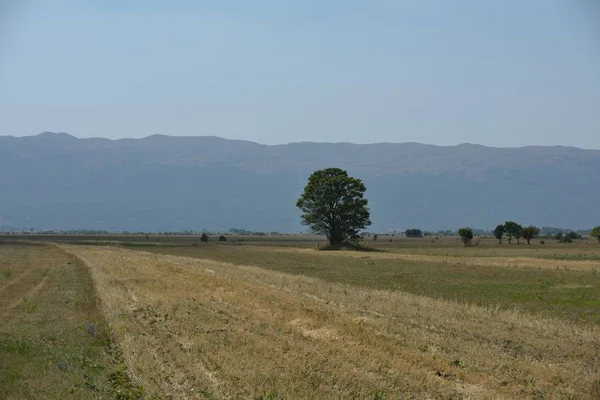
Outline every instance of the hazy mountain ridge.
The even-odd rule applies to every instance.
[[[141,230],[212,229],[244,228],[262,230],[297,231],[301,229],[295,203],[309,174],[320,167],[339,166],[365,181],[372,211],[373,228],[381,230],[414,227],[425,229],[457,228],[464,225],[487,228],[508,219],[540,225],[586,228],[600,223],[600,209],[594,200],[600,198],[600,151],[558,146],[548,147],[496,148],[467,144],[446,147],[411,143],[385,143],[362,145],[346,143],[295,143],[271,146],[245,141],[209,137],[175,137],[155,135],[140,139],[79,139],[64,133],[45,133],[35,136],[19,138],[0,136],[0,225],[40,228],[84,228]]]

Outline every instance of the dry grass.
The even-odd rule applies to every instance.
[[[581,268],[577,265],[549,268],[557,261],[521,258],[521,264],[517,264],[509,258],[505,260],[482,257],[455,257],[385,253],[342,251],[319,251],[315,249],[283,248],[260,246],[209,246],[145,248],[148,252],[215,260],[241,265],[250,265],[280,272],[310,276],[336,283],[351,284],[374,289],[398,290],[420,295],[493,307],[500,306],[505,309],[519,308],[542,315],[580,323],[600,325],[600,277],[593,265],[589,268]],[[530,262],[543,264],[536,269]],[[590,262],[576,263],[589,267]]]
[[[253,267],[119,249],[65,246],[65,250],[80,258],[90,269],[102,302],[102,310],[113,329],[127,366],[135,382],[144,386],[150,397],[159,398],[378,398],[450,398],[495,399],[548,398],[595,399],[600,397],[600,330],[509,311],[462,304],[403,293],[371,289],[322,281],[318,279],[275,272]]]

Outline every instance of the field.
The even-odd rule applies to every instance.
[[[27,237],[29,246],[6,240],[0,247],[0,398],[174,398],[322,399],[341,398],[372,399],[598,399],[600,393],[600,245],[590,240],[558,244],[500,245],[483,238],[477,247],[464,248],[453,238],[428,239],[384,238],[367,242],[372,251],[322,251],[323,239],[300,237],[258,238],[229,238],[227,242],[199,243],[198,237],[134,237]]]
[[[0,399],[82,398],[113,398],[117,395],[130,393],[133,387],[120,366],[121,362],[118,352],[111,344],[104,318],[98,310],[96,293],[86,265],[56,247],[20,244],[14,245],[0,244]]]

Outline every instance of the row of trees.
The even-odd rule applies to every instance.
[[[517,223],[513,221],[507,221],[503,224],[499,225],[494,229],[493,234],[499,241],[500,244],[505,235],[508,239],[509,244],[512,244],[512,239],[516,237],[518,245],[520,242],[521,237],[526,240],[528,244],[530,244],[530,240],[538,236],[540,231],[539,228],[532,225],[530,226],[524,227]]]
[[[331,245],[357,245],[361,237],[360,232],[371,224],[368,201],[364,196],[366,188],[363,182],[359,179],[349,176],[346,171],[336,168],[330,168],[314,172],[309,178],[308,182],[296,204],[303,213],[301,217],[303,224],[309,226],[314,233],[326,235]],[[529,244],[531,240],[539,235],[540,229],[533,225],[524,227],[513,221],[508,221],[496,227],[493,232],[494,236],[502,243],[502,239],[506,236],[510,244],[514,238],[519,244],[522,237]],[[465,245],[468,245],[475,235],[471,228],[466,227],[460,229],[458,233]],[[423,237],[423,232],[418,229],[409,229],[404,233],[409,237]],[[591,231],[590,235],[597,238],[600,243],[600,225]]]
[[[494,229],[493,234],[499,241],[500,244],[504,236],[508,237],[508,242],[511,243],[513,238],[517,239],[517,243],[520,243],[520,239],[522,238],[526,240],[528,245],[532,239],[538,237],[540,233],[540,229],[534,225],[524,227],[513,221],[507,221],[503,224],[499,225]],[[572,231],[565,234],[559,232],[553,236],[551,235],[546,237],[555,239],[559,241],[568,242],[577,239],[582,239],[581,235]],[[597,226],[588,233],[592,237],[596,237],[600,243],[600,226]]]

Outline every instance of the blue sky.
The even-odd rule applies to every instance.
[[[30,135],[45,131],[64,131],[79,137],[144,137],[152,134],[191,135],[214,135],[271,144],[299,141],[398,142],[412,141],[445,145],[469,142],[493,146],[566,145],[600,149],[600,8],[591,0],[530,0],[526,1],[424,0],[333,0],[284,2],[272,0],[178,1],[133,0],[75,1],[24,0],[10,4],[3,0],[0,11],[0,135]]]

